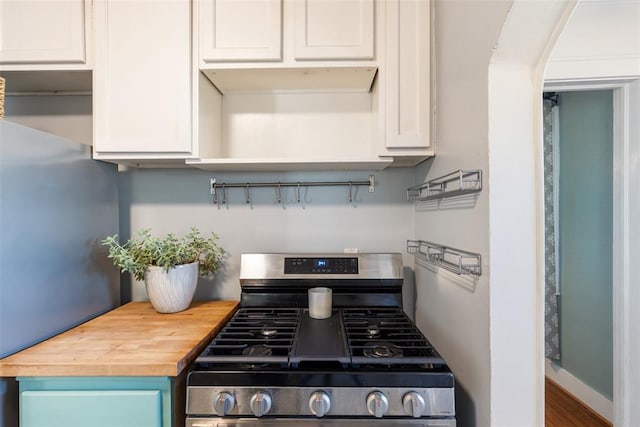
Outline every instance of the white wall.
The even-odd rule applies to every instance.
[[[491,61],[489,72],[489,135],[490,239],[491,296],[490,300],[491,380],[491,426],[538,426],[544,424],[543,316],[542,277],[542,242],[538,240],[538,227],[542,220],[540,204],[542,187],[542,74],[550,52],[576,4],[575,0],[548,2],[536,2],[516,0],[507,18]]]
[[[588,79],[607,79],[640,75],[640,0],[581,0],[553,49],[545,75],[545,81]]]
[[[435,3],[436,124],[436,158],[417,169],[417,177],[421,183],[426,174],[430,179],[460,169],[483,169],[485,189],[475,198],[469,198],[460,204],[446,204],[439,206],[417,206],[416,211],[416,238],[481,253],[483,274],[476,282],[446,272],[415,265],[417,298],[416,319],[420,327],[429,332],[434,344],[451,366],[457,381],[457,417],[459,426],[490,426],[491,413],[489,314],[489,189],[486,185],[488,168],[488,69],[490,57],[511,4],[506,1],[456,1],[440,0]]]
[[[341,252],[346,248],[357,248],[362,252],[399,252],[404,254],[405,265],[409,265],[413,258],[406,254],[406,240],[413,237],[413,209],[406,199],[406,188],[413,184],[413,170],[404,168],[373,172],[376,178],[375,192],[369,193],[367,187],[358,187],[354,203],[348,202],[348,187],[311,187],[301,191],[302,204],[297,204],[295,188],[282,189],[283,204],[277,204],[274,188],[251,189],[251,204],[245,204],[244,189],[227,190],[229,205],[214,206],[209,191],[209,179],[214,176],[218,183],[227,182],[303,181],[368,180],[368,172],[318,172],[269,174],[247,173],[235,173],[219,174],[189,169],[179,170],[133,170],[120,174],[121,214],[121,234],[126,235],[141,228],[152,228],[154,233],[164,234],[168,232],[183,233],[192,225],[204,232],[215,231],[220,237],[220,242],[229,254],[225,269],[212,283],[201,280],[196,295],[200,299],[238,299],[240,294],[238,278],[240,253],[248,252]],[[130,290],[132,300],[146,299],[143,283],[135,282]],[[406,287],[405,301],[412,302],[412,276],[409,271]]]
[[[537,259],[536,212],[537,126],[541,124],[539,111],[541,90],[540,61],[546,60],[550,44],[567,18],[567,2],[493,1],[436,1],[436,158],[418,171],[430,179],[451,170],[481,168],[485,172],[484,188],[476,200],[467,201],[466,205],[416,211],[416,237],[478,252],[483,256],[483,275],[475,282],[416,267],[417,310],[416,319],[426,329],[434,330],[434,342],[450,364],[458,381],[458,418],[460,426],[494,426],[505,427],[542,425],[542,362],[536,321],[540,307],[536,292]]]

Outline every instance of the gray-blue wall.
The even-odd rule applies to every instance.
[[[118,195],[116,166],[92,160],[90,147],[3,120],[0,124],[0,358],[11,354],[68,329],[118,305],[119,301],[119,275],[106,258],[106,250],[98,242],[106,234],[116,233],[118,226]],[[18,425],[17,387],[14,379],[0,379],[0,426],[11,427]]]
[[[580,91],[561,93],[559,101],[560,123],[559,208],[560,308],[562,367],[566,370],[609,399],[613,399],[613,341],[612,288],[613,142],[613,108],[612,91]]]
[[[153,233],[162,235],[171,232],[181,235],[196,225],[202,233],[216,232],[220,237],[220,242],[228,253],[224,269],[218,273],[213,281],[200,280],[196,293],[196,299],[239,299],[240,289],[238,277],[240,256],[243,252],[341,252],[346,248],[356,248],[363,252],[403,252],[405,265],[413,266],[413,256],[406,254],[406,241],[413,238],[414,226],[414,205],[406,200],[406,189],[414,184],[415,168],[391,168],[383,171],[258,173],[219,173],[190,169],[159,169],[155,170],[135,169],[120,173],[120,213],[121,235],[125,237],[142,228],[151,228]],[[282,188],[282,203],[278,203],[274,188],[251,189],[251,203],[246,203],[244,188],[227,190],[228,204],[213,205],[209,190],[209,179],[214,176],[218,182],[241,182],[367,181],[369,174],[375,175],[376,185],[375,192],[370,193],[367,187],[354,187],[354,201],[349,203],[349,187],[310,187],[301,189],[301,203],[297,202],[296,188]],[[122,288],[123,301],[148,299],[142,282],[128,283],[126,276]],[[412,316],[414,304],[412,271],[408,271],[405,280],[405,301],[407,312]]]

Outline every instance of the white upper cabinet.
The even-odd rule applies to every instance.
[[[430,94],[430,2],[421,0],[386,0],[386,59],[384,67],[386,90],[386,147],[394,149],[399,148],[429,148],[431,111]]]
[[[199,33],[199,66],[203,69],[257,68],[310,67],[309,61],[317,61],[321,66],[328,65],[321,61],[373,61],[375,45],[375,17],[374,0],[194,0],[194,11]]]
[[[199,0],[198,7],[200,34],[200,57],[203,64],[219,62],[266,61],[328,60],[372,60],[374,56],[374,0]],[[292,51],[283,56],[283,48],[293,47]],[[283,15],[288,21],[283,22]]]
[[[346,59],[363,60],[372,60],[374,56],[374,0],[298,0],[293,2],[293,16],[295,25],[294,42],[294,56],[296,60],[342,60]]]
[[[347,90],[370,91],[377,68],[375,38],[375,0],[194,0],[193,5],[195,31],[197,36],[194,42],[198,69],[223,93],[234,91],[294,90]]]
[[[255,0],[201,0],[194,3],[196,30],[193,103],[194,119],[193,133],[198,154],[186,160],[187,164],[204,169],[217,170],[381,169],[390,166],[412,166],[434,154],[430,139],[431,107],[430,103],[431,17],[432,0],[422,0]],[[280,29],[281,61],[275,56],[259,58],[255,55],[244,55],[242,46],[252,46],[269,38],[255,35],[265,33],[265,28]],[[215,61],[202,60],[216,33],[215,43],[237,53]],[[279,26],[274,24],[272,11],[281,11],[282,21]],[[234,22],[219,23],[225,31],[215,29],[214,22],[222,19]],[[248,23],[234,25],[248,16]],[[234,7],[226,8],[226,1],[231,1]],[[231,37],[235,29],[240,35]]]
[[[135,1],[109,0],[95,0],[95,70],[93,75],[94,157],[100,159],[184,159],[192,154],[191,124],[191,5],[189,0]]]
[[[200,44],[201,59],[205,63],[221,61],[280,61],[282,57],[282,0],[200,0],[199,4]]]
[[[90,43],[91,17],[91,0],[0,0],[0,70],[40,70],[81,69],[88,68],[88,54],[87,47]]]

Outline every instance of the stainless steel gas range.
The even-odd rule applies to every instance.
[[[240,308],[196,360],[187,378],[187,427],[284,426],[350,426],[387,427],[394,426],[455,427],[454,378],[446,363],[402,309],[403,268],[401,254],[242,254],[240,280],[242,292]],[[332,291],[332,310],[329,318],[317,319],[309,316],[307,291],[315,287],[329,287]]]

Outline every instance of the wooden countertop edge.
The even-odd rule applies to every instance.
[[[223,318],[189,350],[178,360],[174,362],[163,362],[155,363],[143,362],[139,364],[133,364],[129,362],[115,362],[96,364],[80,361],[76,363],[72,362],[58,363],[38,363],[20,362],[15,359],[20,352],[7,356],[0,360],[0,377],[75,377],[104,376],[108,377],[161,376],[177,377],[189,366],[235,312],[240,304],[236,301],[220,301],[229,304],[235,304]],[[74,329],[84,327],[85,323],[58,335],[61,335]],[[50,340],[57,337],[53,336]]]

